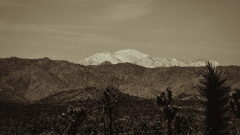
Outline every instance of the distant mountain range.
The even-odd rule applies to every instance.
[[[147,68],[135,64],[127,63],[110,64],[106,63],[101,65],[87,66],[60,60],[52,60],[47,58],[37,59],[23,59],[15,57],[10,58],[0,58],[0,101],[9,102],[17,102],[32,103],[40,101],[45,102],[55,101],[55,103],[62,102],[74,101],[92,99],[96,98],[99,94],[99,90],[104,90],[107,86],[112,86],[119,89],[119,91],[125,94],[142,98],[155,98],[161,91],[165,91],[167,87],[171,88],[175,97],[183,93],[190,94],[197,94],[196,85],[199,84],[199,77],[197,73],[203,67],[167,67]],[[225,70],[228,78],[228,84],[233,88],[240,88],[240,66],[218,66],[218,68]],[[86,89],[91,88],[93,89]]]
[[[98,53],[91,56],[79,62],[79,64],[84,65],[99,65],[103,63],[108,62],[112,64],[125,63],[129,63],[138,65],[149,68],[164,67],[171,67],[175,66],[182,67],[196,67],[205,66],[207,61],[210,61],[213,65],[218,66],[220,65],[220,63],[216,61],[212,60],[202,60],[204,59],[186,62],[185,61],[174,58],[155,58],[148,55],[140,52],[136,50],[126,49],[128,50],[123,50],[116,52],[113,54],[112,54],[108,52]]]

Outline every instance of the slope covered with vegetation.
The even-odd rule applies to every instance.
[[[0,82],[1,100],[9,102],[25,102],[32,103],[34,102],[63,91],[70,91],[75,89],[81,90],[88,87],[95,87],[99,89],[105,88],[110,85],[117,88],[124,93],[144,98],[154,98],[159,92],[164,91],[168,86],[172,89],[174,97],[182,93],[191,94],[198,94],[195,87],[198,82],[198,77],[196,73],[202,67],[179,67],[145,68],[140,66],[127,63],[123,63],[114,65],[110,64],[106,64],[95,66],[84,66],[64,61],[55,61],[47,58],[39,59],[23,59],[12,57],[13,58],[0,59]],[[240,88],[240,67],[236,66],[228,66],[219,68],[225,68],[228,79],[227,83],[233,87],[231,88]]]

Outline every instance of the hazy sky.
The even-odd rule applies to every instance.
[[[48,57],[54,60],[67,60],[71,62],[77,62],[98,52],[108,51],[112,53],[125,49],[135,49],[154,57],[167,58],[176,58],[184,60],[209,59],[217,60],[224,65],[240,65],[240,0],[0,0],[0,57],[3,58],[14,56],[24,58],[37,58]]]

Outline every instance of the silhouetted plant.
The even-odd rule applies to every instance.
[[[171,106],[170,104],[172,100],[172,93],[170,89],[168,87],[167,90],[167,97],[166,94],[163,92],[162,91],[160,96],[157,96],[157,100],[156,104],[162,106],[163,108],[164,113],[167,120],[168,130],[168,135],[172,135],[172,127],[171,129],[172,122],[173,120],[180,108],[175,106]]]
[[[199,92],[201,96],[199,100],[201,104],[204,108],[203,111],[203,115],[205,118],[203,122],[204,126],[203,130],[205,135],[216,135],[227,134],[228,132],[228,118],[226,114],[228,109],[227,107],[228,101],[229,100],[228,95],[230,91],[230,88],[226,83],[227,80],[223,71],[220,70],[215,67],[209,62],[207,62],[205,67],[199,72],[200,78],[200,83],[197,87]]]
[[[115,89],[111,87],[107,87],[105,91],[104,91],[101,99],[100,100],[100,101],[102,104],[103,109],[103,113],[107,116],[107,123],[109,131],[109,134],[112,135],[113,135],[113,130],[114,116],[116,108],[116,106],[118,102],[119,101],[117,97],[110,92],[110,90],[111,90]],[[105,118],[104,120],[104,125],[105,123]]]
[[[232,110],[236,116],[240,119],[240,90],[239,89],[235,89],[235,91],[231,93],[230,94],[230,99],[229,104]]]
[[[84,108],[80,108],[78,107],[74,108],[74,107],[70,105],[67,109],[67,114],[63,113],[62,116],[62,118],[66,118],[68,123],[67,132],[68,135],[76,135],[77,131],[77,129],[86,117],[85,109]]]

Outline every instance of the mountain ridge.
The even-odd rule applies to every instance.
[[[33,103],[40,100],[63,91],[70,91],[74,89],[81,90],[88,87],[95,87],[98,89],[103,89],[109,86],[113,86],[117,88],[123,93],[143,98],[154,98],[168,87],[172,89],[174,97],[182,93],[191,94],[196,94],[198,93],[195,87],[198,83],[199,76],[196,73],[203,68],[201,67],[166,67],[148,68],[129,63],[108,64],[86,66],[61,60],[52,60],[47,58],[39,59],[24,59],[13,57],[15,58],[0,58],[0,100],[15,102]],[[216,67],[226,71],[228,79],[228,84],[233,88],[240,88],[240,66],[219,66]]]
[[[218,66],[222,65],[218,62],[213,60],[208,60],[202,59],[185,62],[185,61],[174,58],[155,58],[148,55],[140,52],[136,50],[128,49],[124,50],[122,50],[118,51],[113,54],[112,54],[108,52],[98,53],[91,56],[85,59],[78,62],[80,64],[88,66],[89,65],[99,65],[104,62],[107,61],[108,61],[113,64],[122,63],[130,63],[138,65],[149,68],[164,67],[171,67],[175,66],[184,67],[189,67],[191,66],[196,67],[205,66],[207,61],[210,61],[213,65]]]

